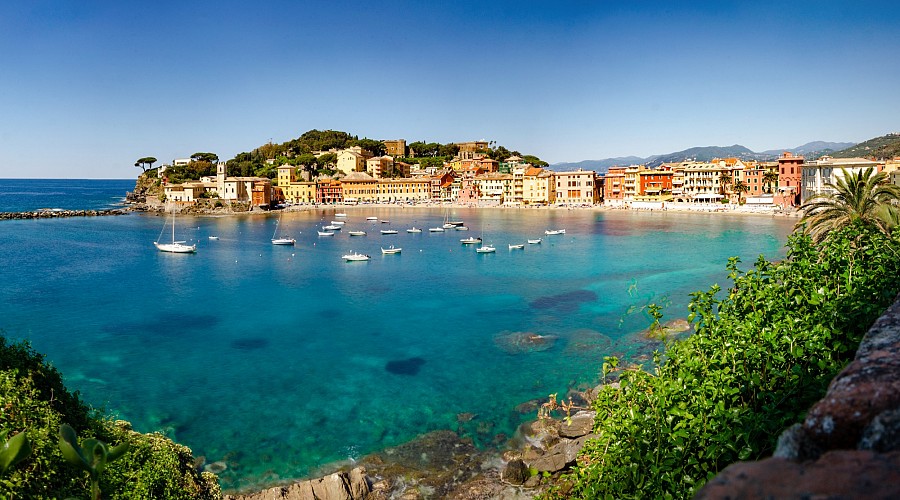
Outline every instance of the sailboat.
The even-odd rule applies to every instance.
[[[279,214],[279,218],[276,222],[276,228],[271,241],[273,245],[295,245],[295,239],[286,236],[276,237],[278,232],[278,227],[280,224],[282,214]]]
[[[160,239],[165,229],[165,224],[157,240],[154,244],[159,251],[174,253],[192,253],[196,252],[196,244],[187,246],[185,241],[175,241],[175,223],[174,212],[173,210],[172,219],[172,243],[160,243]]]

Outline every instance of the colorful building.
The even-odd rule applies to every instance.
[[[596,204],[599,198],[598,185],[595,172],[580,169],[576,171],[554,173],[555,183],[555,202],[563,204]]]

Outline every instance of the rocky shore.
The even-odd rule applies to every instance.
[[[40,209],[35,211],[15,212],[0,212],[0,220],[14,220],[33,219],[56,218],[81,217],[110,216],[127,214],[130,210],[126,209],[81,210],[51,209]]]

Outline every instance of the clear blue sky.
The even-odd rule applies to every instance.
[[[226,160],[269,141],[284,142],[312,128],[341,130],[371,138],[448,142],[487,139],[553,163],[629,155],[646,156],[698,146],[741,144],[755,150],[794,147],[813,140],[857,142],[900,129],[900,2],[755,1],[741,2],[631,1],[600,2],[466,1],[457,2],[233,1],[34,1],[0,4],[0,177],[132,178],[140,172],[132,165],[138,157],[153,156],[165,162],[207,150]]]

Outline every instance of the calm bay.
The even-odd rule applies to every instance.
[[[176,218],[178,237],[199,244],[196,255],[163,254],[151,245],[162,233],[166,217],[149,214],[57,220],[6,221],[0,224],[0,329],[11,339],[27,339],[63,373],[70,389],[81,391],[84,401],[130,421],[139,432],[161,431],[208,459],[229,464],[220,476],[225,488],[263,486],[280,478],[303,477],[331,464],[405,442],[430,429],[458,429],[457,414],[469,412],[478,416],[465,431],[482,446],[512,436],[518,423],[535,416],[514,411],[519,403],[596,384],[604,355],[641,359],[655,348],[638,333],[650,323],[644,306],[653,302],[666,304],[666,319],[685,317],[689,292],[726,282],[727,257],[741,256],[747,268],[758,255],[780,259],[794,220],[780,217],[589,210],[426,208],[347,207],[346,227],[334,237],[317,237],[316,229],[336,219],[333,207],[282,214],[279,233],[297,238],[296,247],[271,245],[278,215]],[[479,254],[458,240],[479,235],[498,248],[495,254]],[[470,231],[427,232],[448,217],[465,221]],[[372,255],[370,262],[345,263],[340,257],[352,250]],[[543,243],[512,251],[506,246],[539,237]],[[548,341],[538,346],[522,342],[527,334],[543,335]],[[399,255],[382,255],[379,248],[393,245],[403,249]],[[547,236],[543,230],[565,228],[565,235]],[[348,230],[366,230],[367,236],[349,237]],[[426,229],[422,234],[405,233],[412,226]],[[369,216],[392,221],[388,224],[365,220]],[[380,235],[388,227],[399,234]]]

